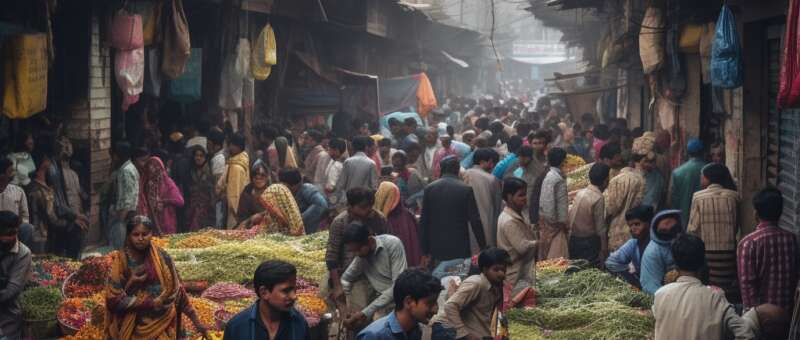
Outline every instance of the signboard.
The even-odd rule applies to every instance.
[[[555,41],[515,41],[513,45],[512,53],[514,57],[545,57],[547,56],[562,57],[566,58],[566,46],[562,43]]]

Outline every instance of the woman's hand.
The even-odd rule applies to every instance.
[[[138,285],[144,283],[147,279],[147,274],[145,270],[144,269],[140,269],[133,273],[133,274],[128,280],[127,284],[126,285],[126,289],[128,289],[136,285]]]

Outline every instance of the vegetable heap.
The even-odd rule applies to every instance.
[[[57,311],[62,300],[61,293],[57,287],[34,287],[23,291],[20,297],[20,302],[24,320],[33,321],[55,320]]]

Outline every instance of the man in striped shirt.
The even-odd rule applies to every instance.
[[[723,164],[713,163],[705,166],[701,173],[701,185],[704,189],[695,193],[693,197],[687,231],[703,240],[705,244],[705,254],[709,268],[709,284],[722,288],[726,293],[727,299],[733,303],[737,303],[740,299],[736,277],[736,237],[739,227],[738,213],[739,195],[736,191],[736,187],[728,170]]]
[[[787,310],[793,310],[793,296],[798,280],[798,256],[797,242],[794,234],[777,226],[783,207],[783,199],[779,190],[774,188],[767,188],[760,191],[753,199],[753,203],[759,223],[755,231],[743,238],[738,245],[737,254],[739,282],[743,305],[747,309],[766,303],[775,304]]]
[[[627,226],[625,218],[625,212],[641,203],[644,197],[646,182],[643,175],[647,169],[652,168],[652,158],[642,154],[633,154],[632,156],[635,168],[626,167],[615,177],[610,180],[607,190],[604,192],[605,198],[606,219],[610,221],[609,226],[609,242],[608,246],[611,251],[618,249],[621,245],[627,241],[629,237],[629,229]]]

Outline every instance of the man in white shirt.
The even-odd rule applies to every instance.
[[[331,160],[327,163],[324,173],[324,192],[332,206],[338,211],[343,207],[344,200],[340,194],[336,186],[342,171],[343,165],[341,160],[346,152],[346,143],[343,139],[334,138],[329,141],[329,146],[327,152]]]
[[[223,132],[215,128],[209,131],[207,142],[208,154],[213,155],[210,161],[212,173],[214,177],[214,183],[218,183],[220,177],[224,174],[226,166],[226,160],[224,144],[225,138]],[[225,200],[218,197],[215,203],[215,212],[216,222],[215,226],[220,227],[224,225],[226,219],[225,214],[227,210]]]
[[[0,159],[0,211],[9,211],[19,216],[21,223],[18,235],[19,241],[26,245],[30,245],[32,241],[34,227],[29,222],[29,214],[27,197],[23,189],[16,185],[10,183],[15,175],[15,171],[12,160],[2,156]]]

